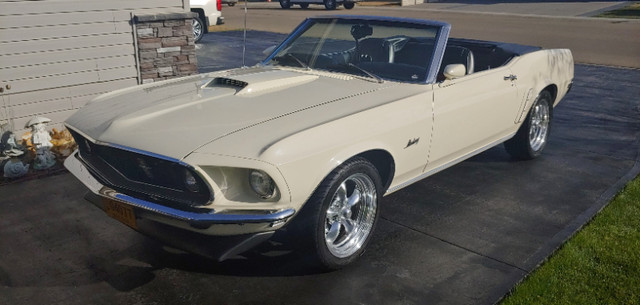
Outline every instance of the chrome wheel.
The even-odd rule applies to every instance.
[[[324,229],[326,246],[331,254],[339,258],[344,258],[352,255],[362,248],[372,230],[376,218],[377,204],[377,193],[376,186],[370,177],[361,173],[357,173],[350,176],[343,181],[334,193],[330,204],[326,212],[326,216]]]
[[[281,8],[286,9],[290,8],[291,4],[289,0],[281,0],[279,1]]]
[[[523,160],[530,160],[539,157],[546,146],[551,128],[551,120],[553,115],[552,102],[553,98],[549,91],[543,90],[538,96],[533,105],[529,111],[525,120],[518,130],[514,137],[504,143],[506,150],[514,159]]]
[[[325,8],[328,10],[332,10],[336,9],[336,1],[334,0],[324,0]]]
[[[199,18],[193,18],[192,21],[192,28],[195,42],[198,42],[202,37],[204,33],[204,26],[202,22]]]
[[[533,151],[539,151],[545,145],[547,138],[550,119],[548,102],[545,100],[540,100],[534,107],[531,114],[531,119],[529,133],[529,143]]]

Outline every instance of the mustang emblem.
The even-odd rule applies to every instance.
[[[410,139],[407,144],[405,148],[405,149],[413,145],[418,143],[419,142],[419,138],[413,138],[415,139]]]

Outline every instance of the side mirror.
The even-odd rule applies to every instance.
[[[451,64],[446,66],[443,73],[446,78],[450,80],[453,79],[462,77],[466,75],[466,67],[462,64]]]
[[[267,48],[262,51],[263,54],[268,56],[269,55],[276,49],[277,45],[272,45],[274,46],[271,46]]]

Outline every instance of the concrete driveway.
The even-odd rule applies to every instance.
[[[608,202],[622,186],[640,172],[640,90],[637,85],[640,70],[577,65],[574,89],[555,110],[550,142],[543,156],[537,160],[525,162],[511,161],[501,145],[383,199],[381,219],[368,250],[358,263],[344,270],[324,274],[308,267],[304,257],[289,253],[286,246],[275,242],[249,253],[244,257],[219,263],[167,248],[129,229],[82,200],[82,184],[68,174],[3,186],[0,191],[0,304],[401,304],[493,304]],[[206,35],[197,52],[202,71],[237,66],[241,63],[242,32],[223,32]],[[247,64],[252,64],[262,57],[261,50],[282,39],[282,35],[253,31],[248,33]]]

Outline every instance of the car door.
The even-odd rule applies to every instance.
[[[426,170],[461,160],[478,151],[489,147],[500,142],[515,132],[514,116],[518,111],[520,105],[515,84],[516,79],[508,68],[504,67],[471,74],[457,79],[447,80],[434,85],[434,118],[433,139],[429,155],[429,163]]]

